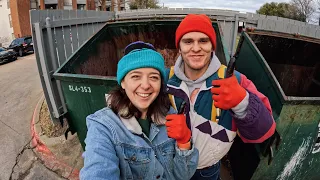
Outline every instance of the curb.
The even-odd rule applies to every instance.
[[[40,110],[42,105],[45,99],[43,94],[35,107],[31,122],[31,133],[32,137],[31,144],[33,148],[34,146],[33,150],[43,162],[44,165],[49,169],[57,174],[58,174],[67,179],[72,180],[79,180],[79,170],[72,167],[65,163],[61,161],[55,156],[41,139],[39,135],[36,131],[35,125],[39,122]]]

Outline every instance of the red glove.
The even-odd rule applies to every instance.
[[[186,123],[186,116],[183,114],[170,114],[172,115],[167,115],[166,118],[167,122],[165,124],[167,128],[167,132],[169,137],[175,139],[176,139],[177,143],[179,144],[183,144],[188,143],[191,137],[191,132]]]
[[[224,79],[214,80],[212,82],[213,88],[212,86],[211,91],[213,94],[212,98],[214,101],[214,105],[218,108],[225,110],[228,110],[236,106],[245,98],[246,94],[246,90],[242,87],[240,85],[237,80],[236,76],[233,75],[232,77]]]

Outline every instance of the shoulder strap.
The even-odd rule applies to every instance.
[[[174,66],[171,66],[170,69],[169,76],[169,80],[174,74]]]
[[[225,77],[225,71],[226,73],[227,66],[223,65],[222,64],[218,70],[218,76],[220,79],[224,79]]]
[[[171,105],[176,111],[177,109],[174,99],[174,96],[172,94],[168,94]],[[174,66],[171,66],[170,69],[168,80],[169,79],[174,75]]]
[[[223,79],[225,78],[225,74],[226,72],[227,66],[223,65],[222,64],[218,70],[218,75],[219,79]],[[239,83],[241,82],[241,77],[239,72],[235,71],[234,70],[234,75],[235,75]]]
[[[212,121],[217,122],[218,122],[219,118],[221,114],[221,110],[220,109],[215,107],[214,105],[214,101],[212,101],[211,119]],[[221,79],[225,78],[225,74],[227,67],[225,65],[221,65],[217,72],[219,79]]]

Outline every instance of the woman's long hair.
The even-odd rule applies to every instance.
[[[122,87],[118,85],[116,88],[111,91],[110,91],[107,103],[109,107],[113,110],[113,112],[124,118],[128,119],[134,116],[137,118],[141,118],[141,112],[132,104],[125,91]],[[148,108],[147,117],[148,118],[158,125],[166,123],[164,119],[168,112],[170,107],[170,102],[167,94],[165,91],[165,87],[164,83],[162,83],[159,94],[158,95],[154,101],[152,102]]]

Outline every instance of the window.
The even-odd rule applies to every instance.
[[[27,38],[24,40],[26,44],[28,44],[32,42],[32,38]]]
[[[19,38],[17,44],[20,45],[24,43],[24,39],[23,38]]]
[[[81,10],[85,10],[86,9],[86,5],[84,4],[77,4],[77,9]]]
[[[7,9],[11,8],[10,7],[10,0],[7,0]]]
[[[12,21],[11,14],[8,15],[10,27],[12,27]]]
[[[14,46],[18,43],[15,42],[18,40],[13,40],[11,44],[9,45],[11,46],[9,47]]]
[[[57,9],[57,4],[45,4],[45,9]]]

